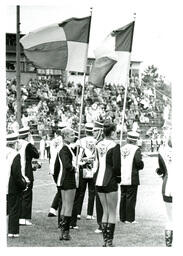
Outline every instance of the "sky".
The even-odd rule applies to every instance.
[[[149,65],[155,65],[158,69],[159,73],[164,76],[166,80],[171,82],[173,74],[172,69],[174,68],[172,61],[167,61],[171,56],[170,49],[174,41],[171,36],[171,32],[175,26],[174,22],[176,17],[174,10],[179,10],[177,3],[180,2],[176,0],[172,1],[156,0],[130,0],[126,1],[122,0],[105,1],[93,0],[77,0],[48,1],[5,1],[5,17],[6,21],[5,32],[16,33],[16,4],[20,4],[20,27],[21,33],[27,33],[37,28],[59,22],[71,17],[84,17],[90,15],[90,7],[93,7],[92,12],[92,18],[88,57],[94,57],[93,51],[104,39],[112,30],[119,28],[131,22],[134,16],[133,14],[136,13],[136,18],[132,51],[132,60],[137,60],[142,61],[142,72]]]

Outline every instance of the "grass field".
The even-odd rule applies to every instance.
[[[56,188],[52,178],[48,173],[48,161],[43,159],[43,164],[41,169],[35,173],[35,178],[33,200],[33,212],[32,221],[34,225],[30,227],[24,226],[20,226],[20,237],[15,239],[7,239],[7,247],[101,247],[103,242],[102,234],[97,234],[93,231],[97,228],[96,220],[86,220],[86,205],[87,195],[86,193],[82,214],[82,218],[78,222],[79,230],[71,230],[72,241],[59,241],[59,231],[57,227],[57,218],[48,218],[47,215],[53,198],[56,191]],[[117,209],[117,221],[114,241],[115,247],[164,247],[164,235],[165,213],[164,206],[161,195],[161,188],[162,180],[154,173],[157,166],[157,157],[144,157],[144,161],[145,165],[144,170],[140,171],[140,175],[141,185],[139,186],[136,210],[136,216],[137,224],[124,224],[119,221],[119,210]]]

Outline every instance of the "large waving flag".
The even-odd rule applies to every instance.
[[[23,46],[25,54],[27,57],[36,67],[50,69],[59,69],[78,72],[85,72],[86,68],[88,48],[90,28],[91,16],[81,18],[71,18],[59,24],[55,24],[33,31],[22,37],[20,41]]]
[[[134,27],[134,22],[132,22],[127,25],[119,29],[115,30],[109,35],[106,38],[98,48],[94,52],[96,59],[94,64],[89,78],[89,82],[98,86],[102,87],[105,81],[106,83],[127,85],[126,83],[129,72],[130,56],[132,48],[132,44]],[[98,62],[102,66],[101,71]],[[103,66],[101,63],[103,59]],[[106,61],[106,57],[109,59]]]

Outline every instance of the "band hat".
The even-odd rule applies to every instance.
[[[103,129],[103,123],[98,121],[95,121],[93,130],[98,130]]]
[[[86,136],[85,129],[81,129],[80,136],[80,138],[82,138]]]
[[[127,138],[128,140],[137,141],[139,138],[139,133],[138,133],[134,131],[130,131],[129,133],[128,131]]]
[[[94,126],[94,124],[92,123],[86,123],[85,126],[85,131],[90,132],[91,131],[92,133]]]
[[[68,127],[68,123],[64,122],[59,122],[57,126],[58,126],[58,129],[62,129],[66,127]]]
[[[80,138],[81,138],[85,137],[86,133],[85,135],[85,129],[81,129],[80,134]],[[74,130],[75,135],[75,139],[76,137],[78,140],[79,136],[79,131]]]
[[[6,142],[9,143],[14,143],[18,141],[19,134],[17,133],[10,133],[12,134],[7,134],[6,137]]]
[[[30,132],[30,127],[24,127],[20,129],[19,130],[19,136],[28,135]]]

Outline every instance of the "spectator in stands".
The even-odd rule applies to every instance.
[[[40,141],[40,159],[43,159],[41,160],[45,159],[45,137],[43,136]]]
[[[155,147],[157,147],[156,138],[156,134],[154,133],[154,129],[153,132],[151,139],[151,152],[155,152],[157,148]]]
[[[29,113],[25,112],[22,114],[21,123],[22,121],[22,126],[25,127],[29,126],[29,119],[28,114]]]
[[[12,121],[11,128],[10,128],[13,132],[18,133],[19,129],[19,125],[17,121],[15,116],[12,116]]]
[[[49,159],[49,163],[50,161],[51,156],[50,153],[50,137],[48,133],[46,136],[45,144],[46,158]]]

